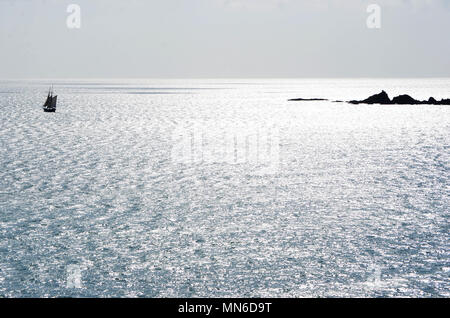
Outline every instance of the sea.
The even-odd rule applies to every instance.
[[[450,107],[434,105],[351,105],[344,101],[365,98],[384,90],[392,97],[406,93],[417,99],[450,98],[450,79],[362,79],[120,79],[0,80],[0,297],[450,297]],[[41,110],[51,84],[58,97],[57,112],[47,113]],[[293,98],[324,98],[324,101],[287,101]]]

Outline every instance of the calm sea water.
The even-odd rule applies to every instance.
[[[419,105],[388,106],[319,102],[287,102],[287,98],[316,97],[344,100],[364,98],[385,89],[390,95],[405,93],[421,98],[450,98],[450,79],[378,80],[235,80],[79,80],[53,81],[60,100],[56,114],[44,113],[41,108],[49,83],[42,81],[0,81],[0,163],[0,296],[121,296],[171,297],[176,296],[282,296],[286,297],[325,296],[450,296],[450,245],[449,222],[450,186],[450,107]],[[214,160],[206,160],[205,152],[213,146],[220,150],[222,140],[234,135],[238,125],[250,127],[250,133],[264,134],[264,127],[275,127],[278,137],[267,142],[276,150],[276,169],[261,174],[261,163],[249,161],[224,161],[217,153]],[[173,150],[177,143],[177,131],[186,132],[194,145],[194,134],[205,136],[200,159],[180,162]],[[233,150],[238,155],[239,147],[236,141]]]

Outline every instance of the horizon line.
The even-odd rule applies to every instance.
[[[273,79],[287,80],[296,79],[370,79],[450,79],[450,75],[446,76],[415,76],[411,77],[393,76],[366,76],[344,77],[340,76],[320,77],[246,77],[26,77],[0,78],[0,81],[20,81],[27,80],[40,81],[57,80],[55,81],[64,80],[209,80],[214,80],[253,79],[251,80],[258,79],[262,80]]]

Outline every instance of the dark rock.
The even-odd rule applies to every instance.
[[[441,99],[441,101],[436,103],[438,103],[438,105],[450,105],[450,99]]]
[[[364,100],[356,100],[348,101],[348,103],[355,104],[380,104],[385,105],[389,104],[391,105],[395,104],[404,105],[415,105],[419,104],[436,105],[450,105],[450,99],[441,99],[441,101],[437,101],[435,98],[431,97],[427,100],[423,101],[417,100],[410,96],[405,94],[401,95],[395,97],[391,100],[386,92],[383,90],[381,93],[373,95]],[[328,101],[328,99],[318,98],[298,98],[294,99],[290,99],[287,101]],[[336,100],[332,102],[343,102],[339,100]]]
[[[432,97],[430,97],[428,101],[423,101],[417,100],[406,94],[397,96],[390,100],[386,92],[382,91],[381,93],[371,96],[365,100],[359,101],[355,100],[347,102],[353,104],[388,104],[411,105],[423,104],[434,105],[450,105],[450,99],[443,99],[439,101]]]
[[[393,98],[392,100],[392,104],[407,104],[412,105],[421,104],[421,101],[416,100],[410,96],[408,95],[400,95],[398,96]]]
[[[327,99],[317,98],[298,98],[294,99],[290,99],[287,101],[327,101]]]
[[[391,104],[391,101],[387,93],[383,90],[381,93],[373,95],[366,99],[361,101],[353,100],[354,101],[349,101],[349,103],[354,104]]]
[[[430,97],[428,101],[428,104],[436,104],[437,102],[435,98],[431,97]]]

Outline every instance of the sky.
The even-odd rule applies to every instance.
[[[0,0],[0,78],[260,78],[359,77],[450,77],[450,0],[69,0]],[[68,4],[77,4],[80,8],[81,28],[67,28]],[[367,19],[373,13],[366,10],[370,4],[377,4],[381,10],[380,28],[367,28]]]

